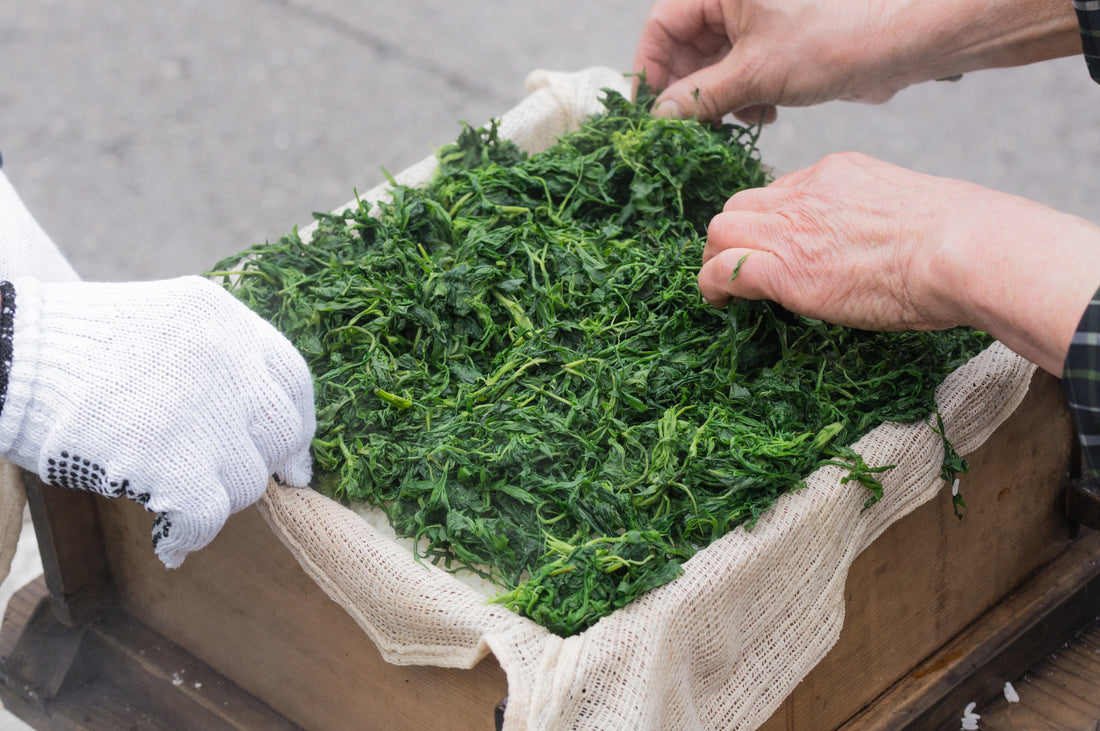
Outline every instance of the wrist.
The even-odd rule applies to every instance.
[[[1068,0],[1003,0],[961,4],[944,0],[916,0],[899,5],[890,26],[897,31],[883,36],[884,51],[893,56],[892,73],[907,85],[984,69],[1017,66],[1079,53],[1081,45],[1077,22],[1072,3]]]
[[[968,212],[954,219],[955,225],[942,237],[931,278],[938,283],[937,294],[950,304],[959,324],[968,325],[990,333],[1014,351],[1056,376],[1061,376],[1065,356],[1080,318],[1100,283],[1100,228],[1088,221],[1015,196],[987,191],[985,195],[958,199]]]

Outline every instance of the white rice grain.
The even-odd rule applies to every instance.
[[[971,702],[966,707],[961,722],[961,731],[979,731],[978,720],[981,718],[979,714],[973,713],[976,706],[976,702]]]

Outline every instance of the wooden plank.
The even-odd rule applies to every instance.
[[[158,704],[149,711],[163,718],[168,718],[159,699],[168,698],[178,710],[176,716],[186,719],[186,725],[193,728],[213,728],[198,721],[202,718],[216,719],[218,725],[237,730],[292,731],[297,727],[279,716],[223,676],[213,671],[199,660],[112,606],[92,625],[87,652],[99,662],[126,669],[125,681],[120,674],[110,678],[113,685],[125,687],[129,694],[158,699]],[[179,721],[169,725],[179,728]],[[171,686],[172,692],[165,692]]]
[[[1070,728],[1092,728],[1096,726],[1097,714],[1081,697],[1076,697],[1063,686],[1045,675],[1044,670],[1037,673],[1029,673],[1025,678],[1024,687],[1030,689],[1028,707],[1038,712],[1052,722]]]
[[[998,602],[1037,569],[1071,544],[1070,525],[1063,515],[1062,494],[1073,447],[1073,428],[1065,407],[1060,381],[1038,372],[1023,403],[982,448],[968,457],[971,472],[962,478],[961,491],[968,506],[963,521],[955,518],[948,489],[892,526],[852,564],[846,586],[845,622],[838,643],[763,726],[764,731],[830,729],[840,726]],[[935,675],[935,667],[923,671]]]
[[[19,630],[19,635],[9,654],[4,656],[0,665],[0,679],[5,688],[18,689],[19,694],[43,711],[47,704],[60,693],[62,686],[76,678],[78,683],[85,680],[77,666],[77,658],[86,635],[86,625],[71,627],[61,623],[52,611],[48,597],[40,600],[27,617],[25,625],[19,628],[5,628],[6,632]]]
[[[1079,636],[1079,641],[1075,644],[1082,649],[1089,649],[1100,657],[1100,621],[1085,629]]]
[[[1027,728],[1008,724],[1022,722],[1022,717],[1029,719],[1039,718],[1074,731],[1094,731],[1100,727],[1100,664],[1096,639],[1100,636],[1100,618],[1096,618],[1090,624],[1078,631],[1070,641],[1059,647],[1013,683],[1019,697],[1018,703],[1010,703],[1001,695],[981,710],[982,728]]]
[[[1013,683],[1021,700],[1011,704],[1001,696],[981,710],[981,728],[985,731],[990,726],[1017,730],[1031,728],[1022,724],[1025,719],[1042,719],[1043,723],[1073,731],[1095,731],[1100,721],[1100,707],[1067,706],[1064,702],[1064,697],[1057,688],[1052,689],[1035,682],[1035,678],[1030,674]]]
[[[0,696],[10,710],[38,728],[109,730],[128,728],[173,731],[244,731],[254,729],[293,731],[298,728],[181,649],[108,604],[98,619],[75,628],[64,626],[52,612],[42,582],[34,582],[14,595],[1,632],[4,646],[13,649],[0,660]],[[37,599],[33,609],[25,608]]]
[[[1047,683],[1057,686],[1066,704],[1078,706],[1091,710],[1094,706],[1093,698],[1100,694],[1100,678],[1095,667],[1090,668],[1088,664],[1079,662],[1072,652],[1067,652],[1064,647],[1056,655],[1028,673],[1028,677],[1040,685]]]
[[[1068,485],[1066,496],[1066,512],[1068,517],[1075,522],[1091,528],[1100,530],[1100,481],[1093,479],[1084,479],[1082,480],[1075,480]]]
[[[3,623],[0,627],[0,658],[10,656],[19,637],[19,631],[3,632],[3,628],[14,626],[22,627],[26,625],[31,615],[42,599],[48,596],[48,589],[46,588],[44,576],[40,575],[21,588],[13,594],[4,610]]]
[[[82,490],[58,488],[41,482],[35,474],[23,470],[23,482],[41,556],[46,584],[49,590],[51,605],[60,622],[74,627],[89,621],[96,615],[109,581],[101,531],[97,511],[97,496]]]
[[[946,727],[957,720],[966,704],[972,701],[982,705],[1001,694],[1005,680],[1018,677],[1100,612],[1100,533],[1089,532],[1018,590],[1001,601],[963,632],[926,660],[842,727],[844,731],[868,731],[872,729],[918,729]]]
[[[189,556],[181,569],[167,570],[157,561],[149,545],[151,517],[135,505],[104,502],[100,505],[112,574],[122,606],[143,623],[178,644],[301,727],[320,730],[350,728],[465,730],[493,728],[495,707],[507,694],[507,682],[499,664],[490,656],[470,670],[394,665],[385,662],[363,630],[307,576],[254,507],[235,514],[210,547]]]
[[[1077,667],[1082,674],[1088,674],[1100,680],[1100,658],[1095,654],[1086,651],[1074,643],[1059,651],[1060,662],[1065,667]]]
[[[982,731],[1065,731],[1084,731],[1080,727],[1066,726],[1052,720],[1044,714],[1037,712],[1029,706],[1019,703],[1010,704],[1005,703],[993,709],[982,711],[979,726]],[[950,728],[959,728],[955,725]]]

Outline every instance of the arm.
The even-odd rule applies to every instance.
[[[74,280],[79,278],[62,253],[37,223],[4,173],[0,169],[0,280],[9,280],[17,276],[33,276],[39,279],[53,281]]]
[[[302,357],[282,335],[217,285],[197,277],[145,283],[83,283],[32,217],[5,176],[0,171],[0,455],[51,484],[133,499],[158,515],[154,524],[154,548],[164,563],[173,567],[214,538],[229,514],[259,499],[274,472],[288,485],[306,486],[313,466],[309,448],[315,426],[311,375]]]
[[[657,112],[684,117],[718,118],[731,111],[746,122],[774,120],[776,105],[803,106],[835,99],[882,103],[908,85],[981,69],[1019,65],[1081,52],[1081,44],[1073,7],[1069,0],[885,0],[863,3],[831,0],[662,0],[652,6],[637,47],[633,71],[645,71],[650,86],[663,90]]]
[[[730,297],[768,298],[802,314],[851,326],[872,329],[938,329],[965,324],[984,330],[1049,372],[1060,376],[1072,336],[1090,299],[1100,285],[1100,226],[1033,202],[963,182],[918,174],[857,154],[832,155],[811,168],[779,178],[771,186],[737,193],[711,223],[698,285],[711,304],[723,306]]]

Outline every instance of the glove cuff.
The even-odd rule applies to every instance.
[[[3,299],[0,309],[0,366],[5,372],[6,380],[0,414],[0,455],[5,455],[13,462],[28,469],[37,470],[36,455],[11,454],[13,447],[22,434],[38,368],[40,340],[41,295],[38,282],[33,279],[26,278],[0,285]]]

